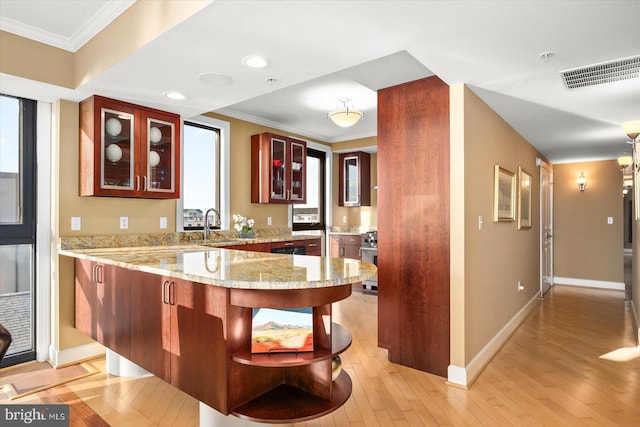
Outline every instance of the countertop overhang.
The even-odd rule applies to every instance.
[[[309,289],[343,285],[363,281],[375,276],[377,269],[375,265],[354,259],[268,253],[219,248],[195,244],[186,245],[105,248],[93,249],[59,249],[59,255],[88,260],[135,270],[217,286],[230,288],[267,290],[290,289]]]

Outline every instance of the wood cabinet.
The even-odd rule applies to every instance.
[[[306,142],[270,133],[264,133],[251,136],[251,203],[306,204]]]
[[[120,308],[128,304],[129,298],[127,282],[119,273],[116,267],[86,260],[75,259],[75,275],[75,326],[79,331],[110,348],[127,359],[130,355],[130,344],[129,315],[128,311],[121,312]],[[112,316],[118,311],[119,316]]]
[[[180,181],[180,117],[174,114],[95,95],[80,102],[80,165],[79,188],[81,196],[107,196],[153,198],[179,198]]]
[[[330,234],[330,253],[331,257],[344,258],[361,259],[361,254],[362,238],[360,234]]]
[[[351,153],[341,153],[339,156],[339,195],[338,202],[339,206],[351,207],[362,206],[371,206],[370,154],[363,152],[353,152]]]
[[[343,371],[332,380],[332,358],[345,351],[352,343],[351,333],[332,321],[332,303],[348,297],[351,293],[351,284],[322,288],[263,290],[218,287],[114,266],[107,266],[84,260],[76,260],[76,328],[200,401],[226,415],[231,414],[253,421],[272,423],[289,423],[306,421],[329,413],[345,403],[351,394],[352,384],[349,375]],[[253,308],[295,308],[313,306],[313,351],[300,353],[256,354],[251,352],[251,329]],[[130,345],[130,353],[120,352],[119,340],[113,341],[111,333],[94,333],[96,324],[119,325],[109,331],[118,331]],[[95,283],[105,284],[105,289],[116,289],[117,299],[103,308],[104,296],[95,291]],[[102,266],[106,275],[102,276],[97,265]]]
[[[307,239],[306,242],[306,255],[319,256],[323,255],[322,254],[322,241],[321,237],[316,239]]]

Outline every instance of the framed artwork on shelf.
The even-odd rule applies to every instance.
[[[515,174],[495,164],[494,171],[494,222],[509,221],[515,221]]]
[[[518,166],[518,219],[517,223],[518,225],[518,229],[526,229],[531,228],[531,196],[532,176],[528,173],[520,166]]]

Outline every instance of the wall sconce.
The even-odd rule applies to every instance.
[[[586,185],[587,185],[587,181],[586,178],[582,172],[581,171],[581,175],[578,177],[577,182],[578,187],[581,192],[585,191]]]

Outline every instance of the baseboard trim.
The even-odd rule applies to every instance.
[[[83,345],[60,350],[50,346],[49,351],[49,357],[55,368],[101,355],[105,353],[105,347],[97,343],[91,343],[89,344]]]
[[[558,284],[572,286],[595,288],[615,290],[625,290],[625,286],[624,282],[603,281],[584,279],[561,277],[556,276],[552,279],[554,284]]]
[[[634,300],[629,301],[631,308],[632,316],[635,328],[637,332],[636,335],[637,346],[640,347],[640,321],[639,314],[636,310],[634,302]],[[636,296],[636,298],[639,298],[640,296]]]
[[[453,365],[448,365],[448,383],[464,388],[468,388],[479,376],[486,366],[493,358],[510,337],[525,319],[534,307],[540,302],[537,292],[527,303],[482,349],[465,367]]]

